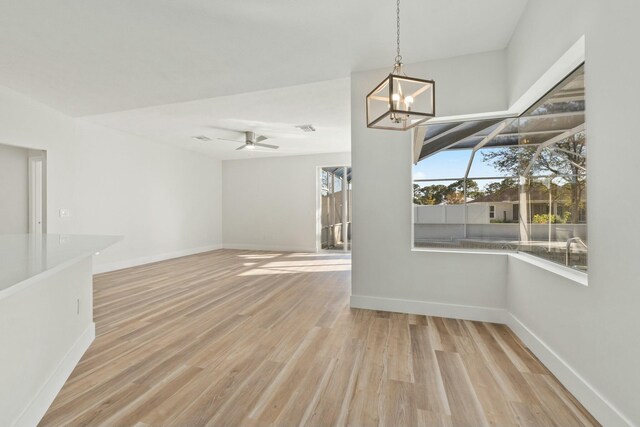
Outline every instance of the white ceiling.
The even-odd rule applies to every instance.
[[[395,53],[395,2],[391,0],[241,0],[231,1],[209,0],[2,0],[0,4],[0,83],[73,116],[90,115],[275,88],[348,77],[351,71],[391,66]],[[500,49],[506,47],[527,0],[402,0],[402,52],[406,63]],[[263,112],[274,121],[288,121],[291,113],[279,104],[273,113]],[[228,116],[251,120],[241,109]],[[326,117],[318,116],[307,121],[320,123]],[[319,106],[310,106],[304,110],[311,112]]]
[[[329,81],[180,103],[169,104],[133,110],[84,117],[84,119],[105,126],[202,153],[220,159],[237,159],[242,158],[350,151],[350,79],[344,78]],[[244,135],[222,128],[254,131],[269,138],[265,143],[279,146],[278,150],[235,151],[244,141]],[[316,128],[316,132],[305,133],[294,126],[311,124]],[[192,138],[201,135],[209,137],[213,141],[203,142]],[[238,140],[237,143],[217,140],[218,137]]]

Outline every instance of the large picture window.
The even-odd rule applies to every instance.
[[[583,271],[587,271],[588,238],[587,234],[586,193],[587,147],[586,143],[584,70],[582,65],[521,116],[428,125],[418,161],[413,167],[414,247],[514,250],[529,253]]]

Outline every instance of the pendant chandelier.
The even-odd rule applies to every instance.
[[[400,0],[397,0],[396,19],[397,29],[397,53],[392,72],[372,91],[367,96],[366,101],[367,127],[372,128],[405,131],[435,116],[435,82],[431,80],[420,79],[407,76],[403,70],[402,56],[400,54]]]

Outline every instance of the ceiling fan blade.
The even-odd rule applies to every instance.
[[[234,140],[223,138],[216,138],[219,140],[233,142],[237,143],[238,142],[243,142],[238,140]]]
[[[247,145],[245,144],[241,146],[236,149],[237,150],[241,150],[246,149]]]
[[[269,138],[261,135],[259,136],[255,139],[255,142],[259,142],[269,139]]]
[[[278,149],[280,147],[278,146],[272,145],[270,144],[254,143],[255,146],[266,148],[274,149]]]

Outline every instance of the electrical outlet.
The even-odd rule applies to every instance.
[[[59,211],[59,215],[61,218],[65,218],[70,216],[70,212],[69,209],[60,209]]]

